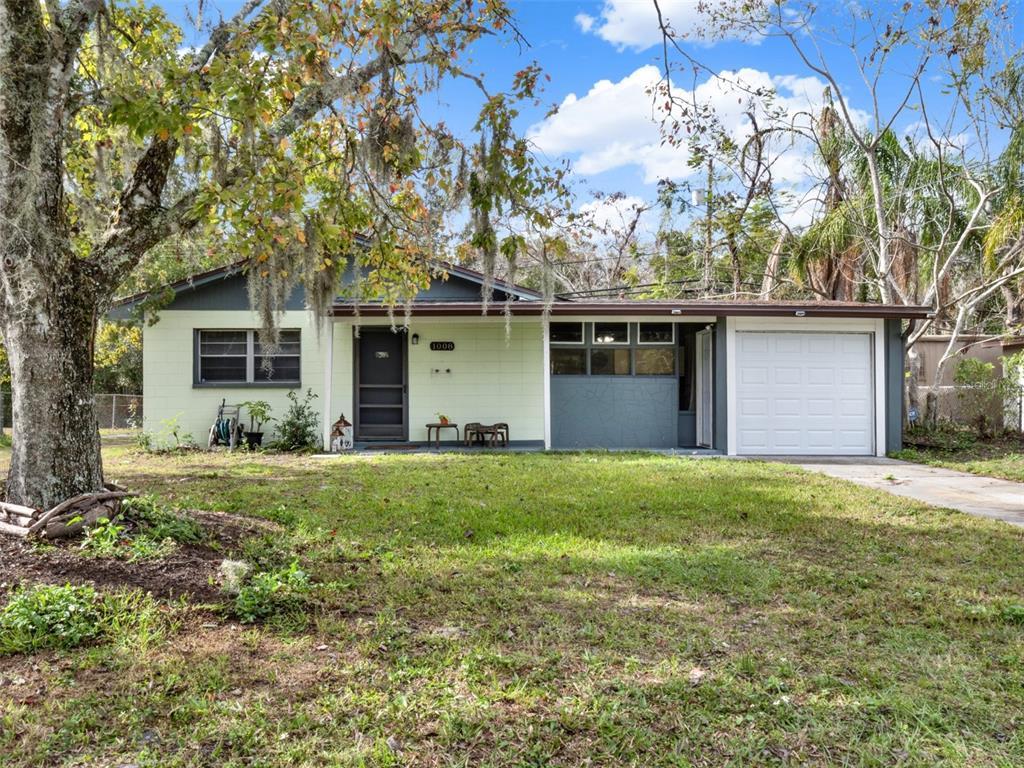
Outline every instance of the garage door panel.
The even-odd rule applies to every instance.
[[[765,416],[769,415],[768,401],[763,398],[744,398],[740,400],[740,414],[747,416]]]
[[[774,372],[773,383],[777,385],[797,385],[801,383],[802,379],[802,372],[800,368],[796,367],[780,367],[775,368]]]
[[[746,354],[767,353],[768,351],[769,338],[764,335],[755,336],[751,335],[746,335],[741,339],[740,346],[740,350]]]
[[[802,350],[802,340],[796,337],[785,337],[779,336],[774,339],[774,351],[778,354],[794,353],[799,354]]]
[[[776,398],[773,403],[774,407],[774,414],[779,417],[794,416],[800,416],[802,412],[801,401],[796,398]]]
[[[737,337],[737,452],[742,453],[791,454],[873,454],[874,401],[870,334],[864,333],[818,333],[738,332]]]
[[[835,337],[823,335],[821,336],[811,337],[806,339],[806,351],[810,354],[825,354],[832,355],[835,351]]]
[[[740,439],[742,443],[749,446],[753,449],[760,449],[765,450],[768,448],[767,437],[767,432],[762,430],[741,430],[740,435]]]
[[[816,449],[823,449],[828,448],[835,442],[835,435],[832,429],[821,430],[807,429],[807,443],[809,448]]]

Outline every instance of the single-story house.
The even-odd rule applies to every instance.
[[[180,427],[202,441],[221,401],[268,400],[278,416],[285,410],[287,390],[313,390],[327,445],[332,423],[343,413],[354,424],[355,442],[419,443],[427,440],[427,425],[443,413],[454,422],[508,423],[512,444],[542,448],[694,448],[734,455],[882,455],[901,446],[903,357],[900,335],[902,319],[925,317],[927,308],[844,302],[765,302],[726,300],[556,300],[547,309],[539,293],[497,280],[486,309],[481,298],[484,275],[452,265],[412,302],[408,324],[396,329],[381,303],[337,299],[319,324],[306,307],[301,288],[294,291],[281,320],[281,337],[270,372],[265,369],[242,266],[231,265],[172,284],[173,299],[143,333],[145,429],[158,432],[163,421],[177,417]],[[123,316],[145,296],[124,299],[114,312]],[[404,309],[397,309],[397,325],[403,326]],[[454,443],[454,430],[442,436]]]

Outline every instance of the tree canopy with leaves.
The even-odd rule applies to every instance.
[[[184,33],[156,6],[133,0],[0,0],[0,332],[9,355],[17,433],[6,491],[8,499],[44,507],[104,482],[91,399],[94,329],[119,287],[132,280],[142,258],[169,243],[205,239],[250,263],[250,292],[268,330],[296,282],[301,283],[314,310],[330,300],[347,257],[359,258],[366,278],[361,290],[397,303],[429,280],[431,256],[446,216],[465,209],[474,223],[471,244],[489,259],[507,252],[491,222],[500,213],[542,223],[557,179],[538,164],[512,128],[519,100],[534,98],[540,71],[528,65],[499,91],[464,64],[473,45],[486,35],[519,36],[503,0],[392,0],[373,4],[350,0],[246,0],[236,15],[207,26],[208,39],[196,48],[184,48]],[[429,119],[421,108],[423,97],[462,77],[478,88],[481,107],[473,136],[458,136],[442,119]],[[355,248],[356,236],[369,238],[369,247]]]

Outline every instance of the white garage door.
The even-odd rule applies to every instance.
[[[741,454],[854,455],[874,454],[874,422],[871,335],[866,333],[737,332],[737,403],[737,452]]]

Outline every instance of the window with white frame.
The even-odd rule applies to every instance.
[[[549,339],[552,344],[571,344],[582,345],[584,342],[584,327],[582,322],[551,322],[549,330]]]
[[[272,347],[261,343],[257,330],[210,330],[197,330],[196,384],[203,385],[226,384],[253,385],[298,385],[300,381],[301,357],[301,335],[298,329],[282,329],[279,333],[278,343]]]
[[[629,327],[629,323],[625,322],[593,322],[593,343],[596,345],[629,345],[630,340]]]
[[[675,324],[670,322],[658,323],[650,323],[642,322],[638,324],[638,345],[671,345],[675,344]]]

